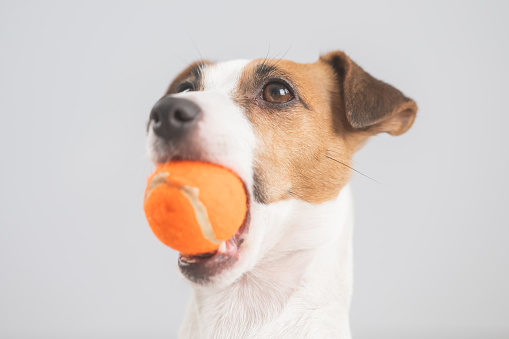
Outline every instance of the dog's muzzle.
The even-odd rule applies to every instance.
[[[150,115],[150,120],[152,123],[152,129],[157,136],[167,141],[171,141],[175,144],[182,140],[187,133],[196,123],[202,114],[200,107],[194,103],[185,99],[172,97],[170,94],[160,99],[154,106]]]

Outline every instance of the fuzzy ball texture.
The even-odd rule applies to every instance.
[[[220,166],[202,162],[192,161],[179,161],[168,163],[158,166],[153,174],[149,177],[144,200],[144,209],[148,223],[158,239],[168,246],[182,253],[191,255],[215,251],[223,240],[227,240],[231,238],[243,223],[247,212],[247,196],[242,182],[237,175],[228,169]]]

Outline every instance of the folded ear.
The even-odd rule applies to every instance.
[[[413,123],[417,112],[417,105],[413,100],[403,95],[400,91],[388,84],[376,79],[366,72],[341,51],[335,51],[322,56],[321,60],[331,65],[336,74],[344,100],[346,117],[351,126],[357,129],[368,131],[374,133],[386,132],[392,135],[400,135],[407,131]]]

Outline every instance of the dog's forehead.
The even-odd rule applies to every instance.
[[[250,60],[232,60],[208,65],[203,70],[203,89],[207,91],[215,91],[223,93],[227,95],[231,94],[236,88],[239,82],[239,80],[245,67],[250,63]]]
[[[262,59],[246,60],[242,59],[216,63],[207,63],[201,65],[198,77],[203,91],[212,91],[221,93],[229,97],[233,97],[250,90],[255,90],[253,86],[256,82],[259,86],[264,79],[279,78],[284,78],[295,86],[295,90],[301,91],[300,95],[302,98],[309,97],[309,102],[316,100],[323,100],[324,93],[318,89],[333,86],[335,79],[331,68],[324,63],[319,61],[314,63],[299,63],[287,60],[275,59]]]

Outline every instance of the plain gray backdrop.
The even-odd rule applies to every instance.
[[[152,104],[162,95],[172,78],[198,56],[218,61],[236,58],[282,57],[301,62],[314,62],[321,53],[341,48],[370,73],[400,89],[419,103],[418,117],[412,129],[402,137],[376,136],[355,158],[355,167],[381,184],[356,174],[352,180],[356,207],[355,242],[355,281],[351,320],[354,338],[509,338],[509,224],[507,220],[509,156],[508,118],[509,2],[429,1],[416,2],[230,1],[137,1],[0,1],[0,338],[174,338],[191,289],[176,273],[176,253],[160,243],[148,228],[141,206],[146,177],[153,168],[145,154],[145,127]]]

